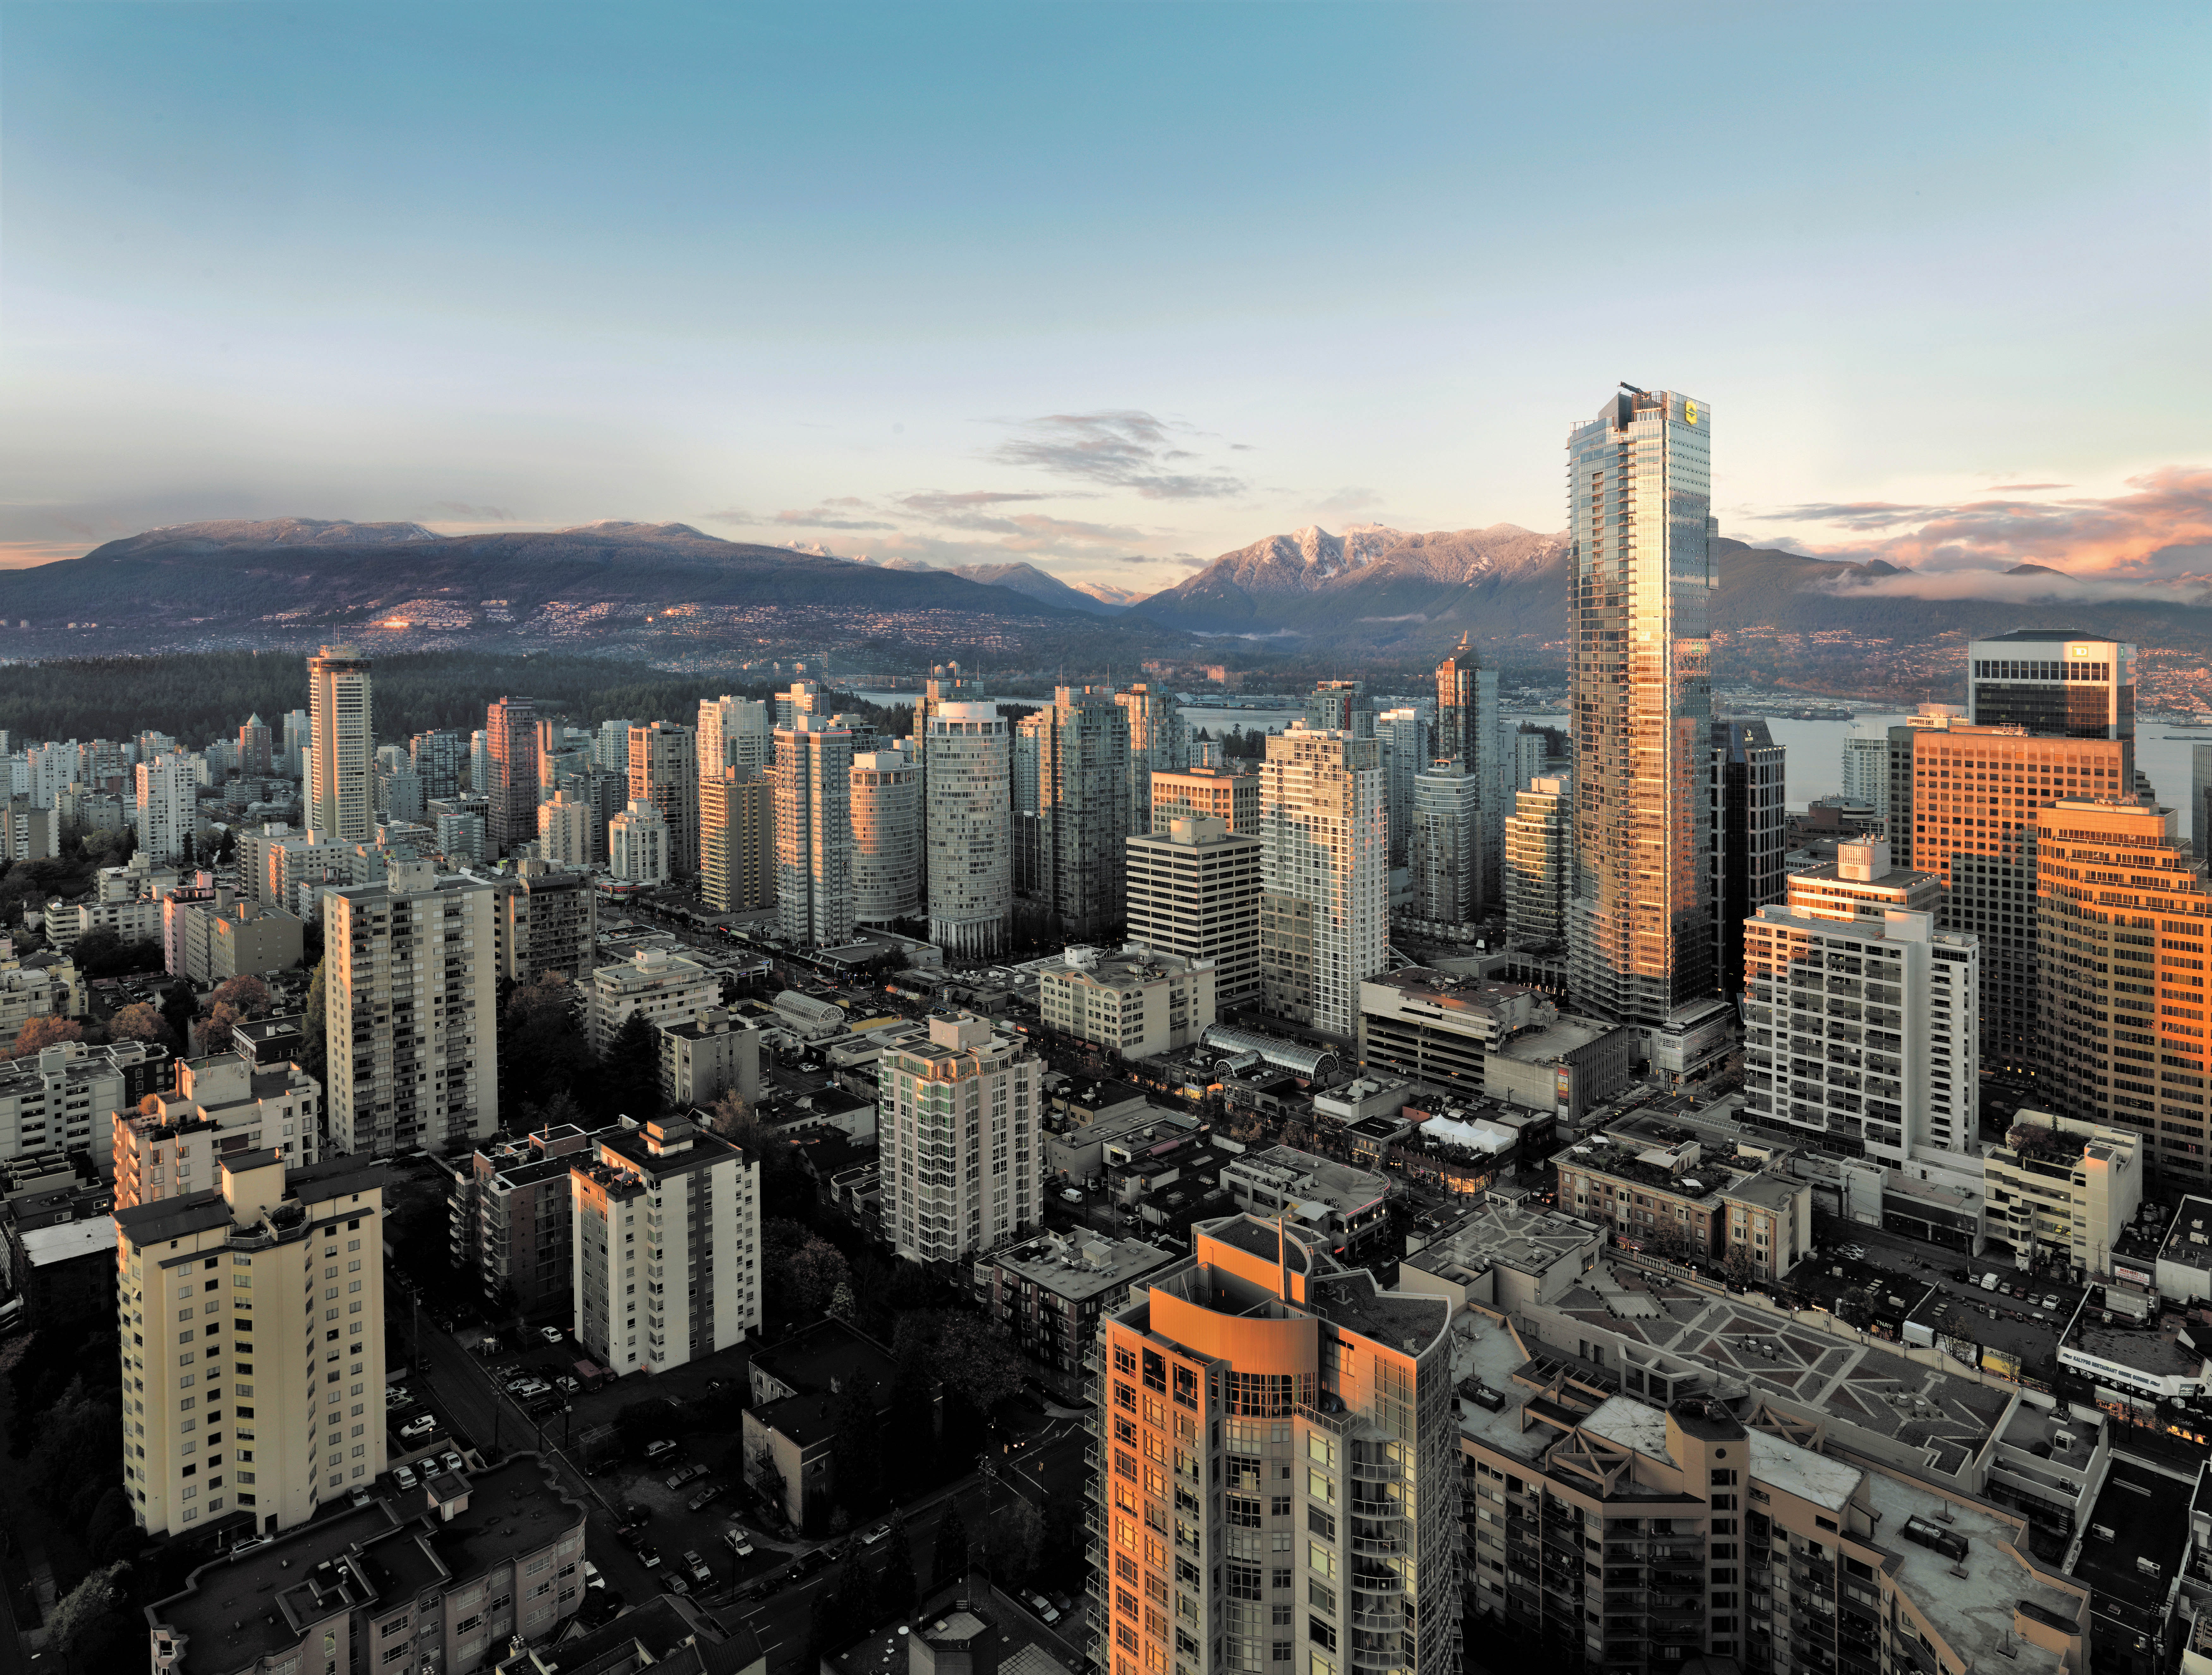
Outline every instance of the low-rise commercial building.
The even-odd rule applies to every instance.
[[[1595,1266],[1605,1243],[1604,1231],[1576,1216],[1486,1196],[1484,1202],[1444,1227],[1410,1244],[1407,1256],[1400,1263],[1399,1288],[1443,1296],[1451,1302],[1455,1319],[1470,1303],[1510,1315],[1539,1303],[1555,1304]]]
[[[1149,1057],[1194,1045],[1216,1019],[1215,969],[1209,959],[1193,959],[1133,945],[1116,953],[1083,947],[1069,947],[1057,965],[1045,966],[1039,973],[1039,1009],[1042,1022],[1048,1027],[1133,1058]]]
[[[1564,1030],[1557,1003],[1532,990],[1427,968],[1409,967],[1367,979],[1359,985],[1359,1052],[1369,1068],[1472,1093],[1492,1091],[1493,1076],[1502,1090],[1519,1090],[1521,1103],[1540,1103],[1528,1095],[1550,1073],[1555,1092],[1542,1106],[1556,1104],[1563,1069],[1568,1104],[1582,1110],[1608,1099],[1625,1082],[1638,1055],[1609,1026],[1577,1019]],[[1516,1038],[1541,1032],[1540,1038],[1518,1053],[1509,1051]],[[1505,1055],[1510,1062],[1492,1072],[1488,1063],[1493,1055]]]
[[[1118,1307],[1131,1285],[1182,1258],[1143,1240],[1047,1233],[990,1252],[976,1258],[973,1271],[974,1292],[987,1317],[1000,1324],[1049,1385],[1065,1397],[1081,1398],[1096,1365],[1095,1341],[1100,1311]]]
[[[270,1148],[290,1168],[320,1161],[322,1146],[321,1087],[295,1063],[258,1063],[238,1051],[180,1061],[176,1066],[173,1092],[149,1091],[137,1101],[119,1104],[108,1113],[116,1205],[123,1209],[198,1191],[215,1185],[218,1158],[229,1152]]]
[[[1325,1160],[1288,1146],[1277,1146],[1237,1157],[1221,1170],[1220,1185],[1244,1213],[1263,1216],[1282,1215],[1322,1238],[1331,1255],[1354,1264],[1388,1239],[1390,1182],[1382,1175]]]
[[[1648,1143],[1643,1137],[1602,1134],[1568,1148],[1557,1158],[1559,1208],[1612,1228],[1614,1245],[1627,1250],[1732,1262],[1753,1277],[1772,1281],[1788,1273],[1813,1247],[1812,1184],[1767,1167],[1771,1160],[1741,1160],[1690,1139],[1667,1145]]]
[[[2009,1241],[2017,1253],[2039,1262],[2057,1260],[2099,1282],[2110,1277],[2112,1249],[2130,1229],[2142,1197],[2145,1136],[2024,1108],[2016,1114],[2002,1144],[1988,1145],[1982,1156],[1987,1233]]]

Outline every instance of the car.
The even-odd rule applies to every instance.
[[[561,1329],[548,1325],[540,1329],[539,1335],[541,1340],[550,1344],[557,1346],[562,1343],[565,1334]]]
[[[564,1374],[556,1377],[553,1382],[556,1387],[565,1394],[573,1395],[580,1392],[581,1387],[580,1381],[571,1376]]]
[[[413,1404],[414,1398],[405,1386],[393,1386],[387,1388],[386,1399],[388,1412]]]
[[[604,1588],[606,1585],[605,1577],[593,1562],[586,1559],[582,1564],[582,1571],[585,1580],[585,1586],[588,1588]]]
[[[621,1508],[620,1516],[624,1526],[640,1526],[647,1521],[652,1514],[651,1508],[641,1503],[627,1503]]]
[[[465,1463],[460,1453],[449,1448],[441,1453],[439,1458],[439,1465],[444,1470],[450,1472],[459,1472],[465,1470]]]
[[[526,1392],[538,1381],[530,1378],[516,1377],[507,1380],[504,1388],[511,1394],[519,1396]]]
[[[641,1564],[648,1570],[660,1568],[662,1561],[655,1548],[650,1543],[641,1543],[634,1550]]]
[[[398,1434],[403,1440],[411,1441],[431,1434],[436,1429],[436,1422],[433,1416],[426,1414],[407,1422],[399,1427]]]
[[[1997,1288],[1999,1282],[1997,1275],[1992,1271],[1984,1276],[1980,1282],[1980,1288],[1986,1292],[1993,1291]]]
[[[635,1553],[645,1545],[647,1538],[646,1532],[642,1527],[627,1527],[617,1531],[617,1540]]]
[[[702,1586],[711,1585],[714,1580],[713,1571],[702,1556],[696,1550],[686,1550],[682,1556],[685,1565],[693,1579]]]
[[[890,1525],[887,1522],[881,1522],[862,1532],[859,1538],[862,1546],[873,1546],[884,1539],[890,1534]]]
[[[672,1490],[678,1489],[697,1478],[706,1476],[708,1470],[704,1465],[695,1463],[678,1469],[665,1480],[665,1487]]]
[[[740,1559],[752,1556],[754,1550],[748,1533],[742,1526],[732,1526],[724,1532],[722,1539],[735,1556]]]
[[[825,1568],[830,1561],[824,1552],[817,1548],[799,1556],[784,1574],[787,1581],[799,1581]]]
[[[685,1576],[671,1568],[659,1578],[660,1586],[670,1593],[677,1595],[688,1595],[690,1591],[690,1586]]]
[[[2056,1312],[2061,1309],[2063,1306],[2061,1298],[2056,1293],[2044,1296],[2043,1304],[2045,1309]]]
[[[411,1468],[406,1465],[403,1464],[393,1467],[392,1473],[394,1483],[404,1491],[410,1491],[418,1487],[418,1480]]]
[[[355,1488],[349,1498],[351,1507],[356,1510],[365,1508],[370,1505],[374,1498],[369,1489],[366,1486]]]
[[[700,1491],[690,1499],[688,1505],[690,1510],[696,1513],[720,1498],[724,1492],[723,1486],[710,1483],[702,1487]]]
[[[770,1598],[777,1592],[782,1580],[781,1576],[771,1574],[759,1581],[746,1592],[745,1599],[756,1602],[763,1601]]]
[[[1048,1625],[1058,1622],[1060,1613],[1042,1593],[1030,1593],[1022,1597],[1041,1620]]]
[[[647,1464],[655,1464],[672,1457],[678,1451],[678,1446],[673,1440],[658,1440],[647,1444],[643,1457]]]

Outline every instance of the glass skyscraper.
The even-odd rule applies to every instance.
[[[1710,902],[1711,708],[1707,600],[1712,579],[1709,409],[1693,397],[1622,386],[1591,421],[1569,436],[1572,725],[1576,741],[1574,890],[1570,918],[1570,965],[1577,1003],[1644,1028],[1656,1064],[1689,1069],[1680,1056],[1686,1031],[1697,1034],[1717,993]]]

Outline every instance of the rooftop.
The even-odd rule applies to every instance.
[[[2013,1667],[2031,1671],[2057,1671],[2061,1659],[2028,1642],[2016,1631],[2015,1614],[2023,1605],[2071,1626],[2081,1619],[2082,1599],[2033,1565],[2021,1552],[2019,1521],[2001,1510],[1978,1501],[1948,1497],[1907,1479],[1873,1471],[1867,1478],[1873,1509],[1878,1515],[1875,1541],[1893,1557],[1887,1568],[1969,1668]],[[1901,1532],[1915,1519],[1966,1541],[1967,1551],[1962,1561],[1907,1538]]]
[[[1532,1276],[1540,1275],[1564,1263],[1581,1264],[1584,1253],[1602,1245],[1604,1235],[1588,1222],[1555,1211],[1531,1211],[1520,1206],[1487,1202],[1437,1233],[1422,1250],[1404,1258],[1405,1265],[1439,1278],[1464,1281],[1493,1264]]]
[[[1511,1037],[1494,1050],[1499,1056],[1518,1061],[1540,1063],[1579,1049],[1613,1033],[1618,1026],[1591,1019],[1562,1014],[1553,1020]]]
[[[1056,1295],[1079,1303],[1108,1293],[1117,1293],[1138,1279],[1177,1258],[1170,1252],[1139,1240],[1111,1240],[1095,1237],[1073,1238],[1049,1233],[980,1257],[977,1265],[994,1264],[1006,1272],[1035,1282]]]
[[[2192,1487],[2128,1459],[2115,1459],[2087,1521],[2093,1528],[2083,1543],[2071,1574],[2096,1591],[2100,1605],[2107,1597],[2145,1611],[2160,1609],[2188,1538],[2189,1507]],[[2146,1557],[2159,1568],[2154,1573],[2143,1571],[2136,1562]],[[2094,1533],[2098,1526],[2112,1532],[2109,1540]]]
[[[2158,1253],[2159,1259],[2200,1270],[2212,1270],[2212,1198],[2196,1195],[2184,1196],[2174,1216],[2167,1236]]]
[[[1233,1160],[1223,1171],[1223,1184],[1231,1181],[1268,1189],[1282,1197],[1319,1201],[1340,1214],[1350,1215],[1377,1204],[1389,1195],[1390,1183],[1381,1174],[1330,1161],[1288,1146],[1279,1145]]]
[[[112,1215],[30,1228],[18,1235],[31,1267],[42,1268],[89,1256],[112,1258],[117,1243],[116,1221]]]

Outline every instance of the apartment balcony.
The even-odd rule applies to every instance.
[[[1376,1637],[1374,1644],[1359,1643],[1367,1638],[1355,1632],[1352,1637],[1354,1642],[1348,1649],[1348,1660],[1353,1667],[1370,1671],[1386,1672],[1401,1668],[1403,1660],[1402,1649],[1395,1635]]]
[[[1370,1482],[1395,1482],[1402,1476],[1402,1467],[1399,1462],[1394,1460],[1354,1459],[1350,1463],[1349,1474],[1354,1480]]]
[[[1407,1548],[1403,1537],[1364,1537],[1355,1535],[1350,1538],[1350,1548],[1354,1554],[1361,1556],[1393,1557],[1402,1556]],[[1527,1568],[1534,1568],[1533,1559]]]

